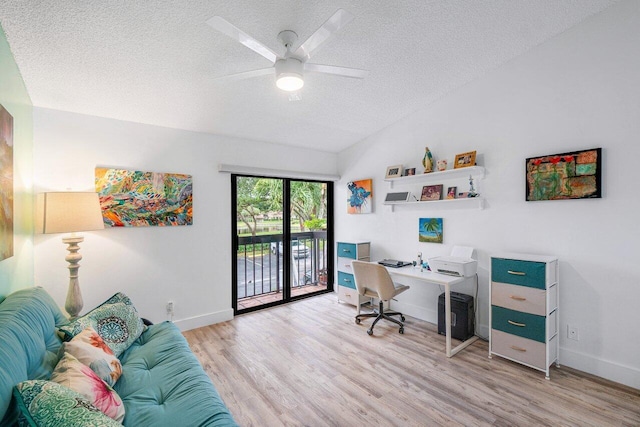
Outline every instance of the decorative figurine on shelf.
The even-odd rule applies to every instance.
[[[433,171],[433,160],[432,155],[428,147],[425,147],[425,153],[422,162],[424,169],[424,173],[429,173]]]
[[[469,180],[470,187],[468,195],[469,198],[477,197],[478,195],[475,190],[473,183],[473,179],[472,175],[470,175]]]

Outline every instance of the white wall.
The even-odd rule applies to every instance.
[[[0,297],[5,296],[13,291],[33,285],[33,209],[32,178],[33,162],[32,158],[33,144],[33,135],[32,131],[33,111],[31,101],[6,39],[4,32],[0,29],[0,102],[13,118],[13,218],[14,222],[13,237],[14,253],[12,257],[0,261]]]
[[[122,291],[132,299],[140,314],[155,322],[166,320],[165,304],[171,299],[175,304],[175,321],[183,330],[228,319],[232,316],[231,285],[231,205],[230,175],[219,173],[217,168],[220,163],[322,173],[336,173],[337,155],[321,152],[184,131],[37,108],[34,113],[34,159],[35,191],[94,190],[94,167],[105,166],[136,170],[192,174],[194,190],[194,222],[193,226],[163,227],[112,228],[103,231],[83,233],[85,240],[81,245],[80,284],[83,293],[85,312],[118,291]],[[35,251],[35,281],[49,291],[60,306],[64,305],[68,282],[66,247],[61,241],[61,235],[37,235]]]
[[[637,220],[640,212],[640,198],[637,193],[640,123],[640,1],[623,1],[424,109],[339,155],[339,173],[343,176],[336,189],[336,240],[371,239],[373,258],[414,259],[417,251],[429,256],[447,254],[455,243],[476,247],[480,272],[480,333],[487,335],[489,301],[488,291],[490,255],[498,250],[557,255],[561,262],[560,363],[640,388],[640,271],[638,267],[640,231]],[[419,167],[425,146],[429,146],[436,158],[447,158],[451,166],[454,154],[477,149],[479,165],[487,167],[487,177],[479,183],[479,191],[487,198],[487,209],[452,209],[431,206],[391,208],[381,203],[390,187],[382,180],[387,166],[402,163],[407,167]],[[603,147],[603,199],[525,202],[524,162],[527,157],[592,148]],[[438,291],[413,282],[412,289],[399,297],[399,308],[435,323]],[[346,215],[347,181],[374,177],[374,215]],[[419,217],[444,217],[444,245],[418,243],[417,227]],[[567,323],[579,327],[579,341],[567,340]],[[468,190],[467,180],[447,185],[459,185]],[[461,287],[468,293],[475,291],[473,285]]]

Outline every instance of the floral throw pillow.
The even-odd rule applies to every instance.
[[[112,387],[120,377],[122,372],[122,366],[120,360],[116,357],[111,349],[103,340],[97,332],[91,327],[87,327],[70,341],[63,343],[59,354],[66,352],[72,355],[82,363],[88,366],[103,380]]]
[[[53,382],[42,380],[28,380],[20,383],[14,387],[13,394],[20,412],[18,422],[21,427],[30,426],[45,426],[68,427],[86,426],[103,427],[111,427],[122,426],[118,422],[106,416],[82,395],[68,388]]]
[[[51,380],[52,381],[65,386],[81,394],[92,404],[109,417],[121,422],[124,418],[125,414],[125,409],[122,401],[116,392],[95,373],[92,369],[78,361],[75,357],[68,353],[65,353],[52,373]]]
[[[121,293],[117,293],[102,304],[86,314],[59,328],[59,329],[65,336],[65,340],[70,340],[81,332],[87,327],[92,327],[100,336],[111,349],[116,357],[120,356],[142,333],[146,328],[129,298],[125,295]]]

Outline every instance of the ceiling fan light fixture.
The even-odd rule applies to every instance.
[[[276,84],[279,89],[290,92],[299,90],[303,87],[304,83],[302,76],[292,73],[283,73],[277,77]]]
[[[290,92],[300,90],[304,84],[302,69],[303,71],[303,65],[301,61],[295,58],[279,59],[275,64],[276,78],[276,85],[279,89]]]
[[[272,67],[237,73],[214,79],[220,82],[232,81],[272,74],[275,67],[275,76],[276,86],[280,89],[292,93],[297,91],[304,86],[304,72],[321,73],[352,78],[364,79],[369,71],[352,68],[315,64],[307,62],[317,49],[355,17],[343,9],[338,9],[326,22],[294,50],[292,46],[297,45],[298,36],[294,31],[288,30],[281,31],[277,37],[287,51],[283,57],[265,45],[244,32],[220,16],[215,16],[206,21],[212,28],[233,39],[262,56],[275,65]]]

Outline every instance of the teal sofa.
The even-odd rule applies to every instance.
[[[149,326],[135,342],[121,355],[122,373],[114,388],[124,403],[126,414],[123,422],[125,426],[145,427],[150,426],[237,426],[208,376],[192,352],[183,336],[173,323],[166,322]],[[18,413],[12,390],[15,385],[28,379],[48,379],[58,360],[57,352],[62,343],[55,328],[68,322],[53,300],[43,288],[35,287],[14,292],[0,303],[0,426],[15,425]]]

